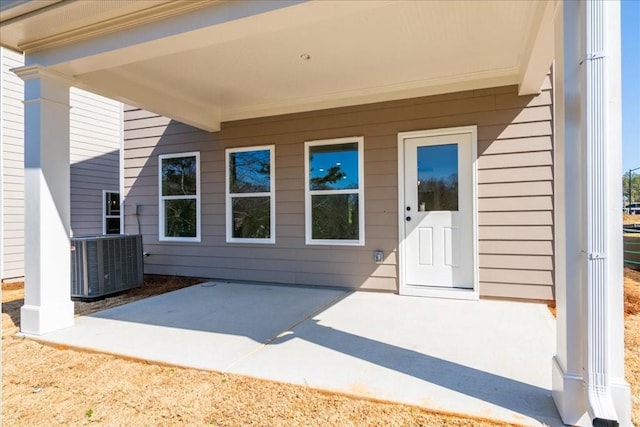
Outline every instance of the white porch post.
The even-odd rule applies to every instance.
[[[557,222],[558,237],[557,290],[557,353],[553,361],[553,396],[563,420],[567,424],[585,426],[630,426],[630,389],[624,378],[624,339],[622,257],[622,233],[620,185],[621,173],[620,54],[620,6],[617,1],[594,0],[585,2],[564,2],[556,19],[556,141],[558,149],[557,161],[565,166],[559,173],[557,206],[560,217]]]
[[[25,175],[25,303],[21,309],[21,332],[38,335],[73,325],[73,304],[70,298],[70,245],[69,241],[70,207],[69,124],[69,86],[61,79],[37,66],[27,66],[14,71],[25,81]]]

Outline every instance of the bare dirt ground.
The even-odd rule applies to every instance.
[[[110,425],[134,425],[303,426],[320,425],[343,426],[484,426],[508,425],[485,420],[471,419],[454,415],[434,413],[410,406],[377,402],[323,392],[304,387],[282,384],[239,376],[159,365],[125,359],[113,356],[45,346],[34,341],[15,337],[23,295],[22,284],[3,285],[2,326],[2,424],[16,426],[83,425],[95,423]],[[625,268],[625,346],[626,376],[632,387],[633,422],[640,427],[640,272]],[[76,314],[82,315],[197,283],[197,279],[148,279],[144,286],[129,293],[91,303],[75,302]]]
[[[640,223],[640,215],[637,215],[623,214],[623,224],[631,224]]]
[[[625,268],[625,369],[626,377],[631,386],[632,404],[632,421],[636,426],[640,426],[640,271]],[[623,217],[623,224],[629,224],[640,223],[640,215],[625,215]]]
[[[151,426],[160,425],[283,426],[502,426],[507,424],[431,412],[410,406],[378,402],[322,392],[308,388],[219,373],[151,364],[107,355],[46,346],[31,340],[18,338],[19,310],[23,303],[23,290],[21,284],[3,285],[2,306],[2,425],[18,426],[85,425],[89,424]],[[82,315],[197,283],[197,279],[149,279],[144,286],[129,293],[95,302],[75,302],[76,315]]]
[[[625,366],[625,376],[631,387],[632,403],[632,421],[635,426],[640,426],[640,271],[625,268]]]

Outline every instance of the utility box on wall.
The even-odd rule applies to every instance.
[[[93,299],[131,289],[142,285],[144,280],[142,235],[107,235],[109,236],[81,237],[71,239],[71,297],[81,299]]]

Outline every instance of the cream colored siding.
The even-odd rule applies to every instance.
[[[220,132],[208,133],[135,108],[125,110],[125,154],[126,232],[138,232],[137,219],[144,237],[145,249],[150,255],[145,261],[146,273],[188,275],[237,280],[263,281],[397,291],[398,212],[397,207],[397,133],[408,131],[470,125],[478,125],[478,181],[480,294],[484,296],[543,299],[553,299],[553,139],[551,133],[551,89],[548,84],[536,97],[517,97],[517,87],[502,87],[375,104],[224,123]],[[365,247],[307,246],[304,242],[304,141],[364,135]],[[225,243],[224,148],[275,144],[276,214],[276,244],[267,247]],[[158,154],[201,151],[202,213],[202,243],[158,243]],[[373,255],[376,249],[384,250],[385,259],[382,265],[374,264]]]
[[[2,218],[2,279],[18,278],[24,276],[24,223],[23,219],[24,201],[24,175],[23,126],[24,126],[22,101],[24,92],[22,80],[9,70],[23,65],[23,55],[4,48],[0,48],[0,60],[1,64],[0,87],[1,116],[0,125],[1,186]]]
[[[120,186],[119,169],[120,156],[119,152],[122,138],[122,104],[118,102],[75,88],[70,89],[70,147],[71,181],[71,230],[73,236],[98,235],[103,233],[102,200],[103,190],[118,191]]]

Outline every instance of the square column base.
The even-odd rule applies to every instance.
[[[583,378],[579,376],[567,374],[562,367],[558,360],[558,356],[554,356],[552,360],[552,396],[562,420],[566,425],[570,425],[588,427],[592,425],[587,409],[586,395],[585,395]]]
[[[20,325],[22,333],[36,335],[42,335],[57,330],[70,327],[74,325],[74,305],[72,301],[71,301],[43,306],[25,305],[21,307],[21,318]]]

